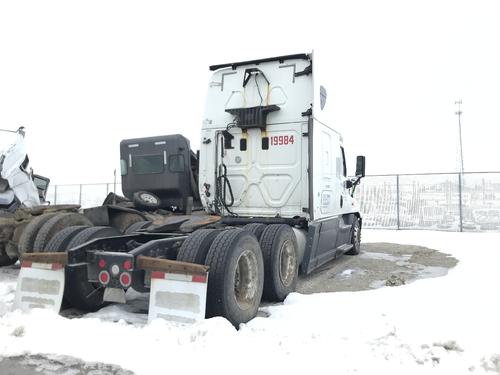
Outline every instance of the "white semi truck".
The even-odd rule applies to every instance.
[[[30,164],[25,141],[26,132],[24,126],[14,131],[10,130],[0,129],[0,266],[10,265],[16,262],[20,253],[19,246],[21,237],[26,226],[35,218],[47,212],[65,212],[69,210],[76,210],[79,206],[48,206],[45,199],[50,179],[33,173]]]
[[[295,289],[299,272],[306,274],[343,253],[359,254],[362,220],[352,192],[365,174],[365,158],[358,156],[355,177],[348,178],[342,136],[332,128],[328,113],[327,92],[312,54],[299,54],[210,66],[212,74],[209,85],[199,153],[191,151],[189,141],[180,135],[123,140],[120,147],[123,191],[128,200],[114,198],[105,205],[87,210],[83,213],[93,226],[70,226],[52,233],[38,241],[38,252],[24,254],[15,305],[23,309],[43,306],[59,310],[63,292],[69,304],[82,309],[95,310],[107,302],[124,302],[126,288],[150,292],[150,319],[160,317],[181,322],[190,322],[213,316],[224,316],[236,326],[255,317],[261,300],[282,301]],[[112,233],[117,214],[124,234]]]

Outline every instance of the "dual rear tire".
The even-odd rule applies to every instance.
[[[66,267],[65,282],[64,299],[71,306],[84,311],[96,311],[104,305],[103,298],[104,290],[97,285],[87,281],[87,271],[86,267],[77,267],[79,268]],[[64,229],[57,233],[49,242],[46,247],[46,251],[53,252],[63,252],[81,245],[91,240],[104,237],[116,236],[121,234],[117,228],[102,226],[92,227],[78,225],[80,226],[71,226]]]
[[[273,224],[267,226],[263,232],[260,241],[260,246],[263,254],[265,270],[264,281],[264,299],[272,302],[283,301],[289,293],[295,291],[298,278],[299,261],[298,258],[298,246],[295,234],[290,226],[279,224]]]
[[[210,272],[207,293],[207,317],[224,316],[236,327],[241,323],[247,322],[256,316],[263,290],[264,278],[264,266],[262,254],[257,240],[253,234],[240,229],[232,229],[220,233],[213,242],[207,254],[205,265],[209,266]]]
[[[248,224],[242,229],[216,230],[212,229],[198,230],[185,240],[179,251],[177,260],[207,265],[209,269],[206,317],[225,316],[236,328],[241,323],[245,323],[256,316],[262,297],[269,301],[283,301],[289,293],[295,291],[298,275],[297,241],[291,227],[287,225]]]
[[[196,231],[185,240],[180,249],[177,257],[178,261],[207,265],[209,269],[209,275],[207,289],[207,296],[206,317],[224,316],[236,327],[256,316],[262,294],[264,269],[262,253],[255,235],[246,230],[238,229],[223,230],[209,229],[201,229]]]

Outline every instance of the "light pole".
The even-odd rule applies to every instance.
[[[460,224],[459,228],[460,232],[463,232],[463,224],[462,193],[463,175],[464,171],[463,156],[462,140],[461,119],[462,112],[461,109],[462,100],[459,100],[454,103],[458,105],[458,111],[454,114],[458,115],[459,133],[460,160],[460,165],[459,182],[459,210]]]
[[[460,157],[460,168],[461,173],[464,173],[463,153],[462,142],[462,136],[461,121],[461,117],[462,113],[461,108],[462,100],[458,100],[460,101],[455,101],[455,104],[458,105],[458,111],[455,112],[456,115],[458,115],[459,135],[459,139]]]

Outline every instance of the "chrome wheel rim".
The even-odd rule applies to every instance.
[[[297,265],[297,261],[295,249],[293,242],[290,240],[285,240],[282,245],[279,252],[279,273],[280,279],[284,286],[288,287],[292,284],[295,276]]]
[[[240,309],[245,310],[253,307],[258,288],[258,263],[257,258],[253,251],[249,250],[245,250],[238,258],[235,272],[234,283],[234,293],[236,301]]]

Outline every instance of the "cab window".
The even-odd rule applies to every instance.
[[[163,172],[164,164],[164,158],[162,154],[158,155],[132,155],[132,168],[133,173],[138,174],[154,174]]]
[[[342,160],[343,174],[344,177],[347,177],[347,172],[345,156],[344,148],[341,145],[341,156]]]

